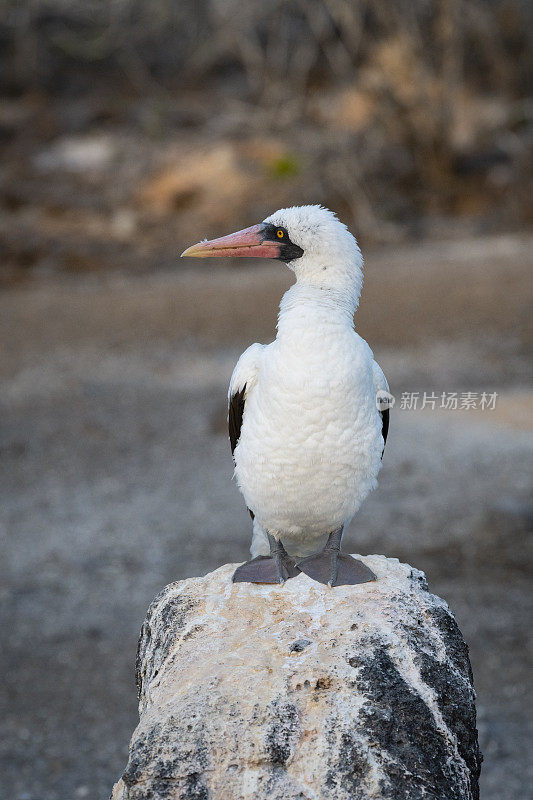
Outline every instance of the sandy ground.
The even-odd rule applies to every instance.
[[[0,317],[5,347],[1,355],[2,551],[2,687],[0,723],[1,797],[10,800],[104,800],[125,764],[128,741],[137,719],[133,669],[137,636],[149,601],[167,582],[246,558],[251,524],[235,485],[224,425],[226,384],[237,356],[252,339],[268,337],[286,277],[276,269],[249,267],[234,271],[185,273],[36,282],[6,292],[0,300]],[[378,490],[368,499],[345,539],[351,551],[387,553],[426,570],[431,588],[449,601],[470,646],[477,689],[481,745],[485,754],[482,800],[528,800],[533,780],[528,771],[526,676],[531,654],[526,635],[533,611],[527,579],[532,560],[527,537],[532,524],[533,414],[526,325],[531,281],[530,242],[514,240],[443,247],[443,254],[421,250],[370,257],[360,320],[398,398]],[[403,410],[399,406],[404,391],[487,391],[499,393],[495,411]]]

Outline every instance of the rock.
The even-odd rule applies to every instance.
[[[112,796],[116,800],[252,800],[369,800],[374,797],[395,800],[474,800],[479,797],[478,786],[481,758],[478,748],[473,686],[467,646],[445,602],[428,592],[424,574],[384,556],[369,556],[362,559],[377,574],[377,582],[329,589],[302,575],[279,587],[230,583],[235,565],[226,565],[208,575],[172,583],[154,599],[141,632],[136,670],[140,701],[140,723],[132,737],[128,765]]]

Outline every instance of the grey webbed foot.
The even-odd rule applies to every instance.
[[[287,580],[298,575],[300,570],[293,559],[289,556],[281,542],[269,534],[270,556],[259,556],[243,564],[237,568],[233,576],[233,582],[247,582],[263,584],[272,584],[283,583]]]
[[[324,550],[298,561],[298,566],[302,572],[317,581],[330,586],[353,585],[376,580],[376,576],[365,564],[349,555],[340,552],[340,546],[343,530],[342,528],[330,534]]]

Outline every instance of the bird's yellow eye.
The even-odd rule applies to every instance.
[[[283,238],[284,234],[284,231],[280,229],[278,229],[277,232],[277,237],[279,238]]]

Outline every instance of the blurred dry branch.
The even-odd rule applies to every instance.
[[[33,0],[0,0],[0,147],[6,168],[0,179],[0,208],[10,216],[0,230],[8,251],[7,265],[43,265],[42,251],[52,252],[53,263],[83,265],[118,258],[106,235],[98,246],[93,244],[115,214],[129,224],[119,224],[123,263],[168,259],[184,229],[206,234],[205,225],[247,222],[251,214],[267,212],[276,204],[321,201],[335,208],[367,243],[451,231],[459,219],[477,233],[497,229],[517,229],[533,222],[532,186],[533,104],[529,79],[533,66],[532,5],[522,0],[275,0],[271,2],[224,0]],[[82,254],[74,243],[66,255],[56,251],[53,228],[73,213],[88,220],[90,241]],[[104,167],[97,164],[104,137],[109,151]],[[53,187],[43,177],[54,173]]]
[[[430,0],[426,2],[405,0],[273,0],[267,4],[254,0],[243,4],[238,0],[158,0],[114,0],[0,0],[3,84],[39,83],[54,87],[68,65],[75,62],[100,63],[113,72],[124,70],[135,83],[139,72],[162,85],[184,85],[192,80],[209,79],[213,71],[237,70],[246,77],[248,91],[274,101],[277,91],[300,91],[316,82],[334,82],[353,79],[353,70],[371,62],[374,48],[398,37],[414,44],[428,75],[452,88],[464,82],[521,93],[528,82],[531,65],[531,42],[527,27],[531,14],[528,3],[517,0]]]

